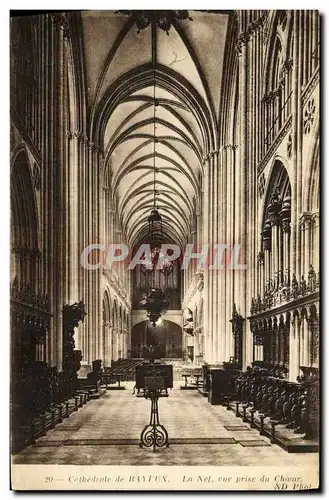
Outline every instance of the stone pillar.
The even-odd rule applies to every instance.
[[[235,244],[234,230],[235,222],[235,152],[237,145],[227,145],[227,152],[226,150],[227,158],[227,175],[226,179],[227,183],[226,219],[226,234],[225,243],[227,243],[232,252],[233,245]],[[225,269],[226,278],[225,285],[226,292],[225,317],[226,343],[226,355],[225,359],[229,360],[231,356],[234,356],[234,340],[229,321],[233,314],[234,292],[234,270],[228,269],[226,264]]]
[[[123,332],[121,326],[118,330],[118,344],[117,342],[118,348],[118,353],[117,355],[118,359],[122,359],[123,357]]]
[[[301,275],[307,276],[309,269],[310,264],[311,244],[311,239],[312,219],[311,214],[305,211],[300,217],[300,222],[301,244],[301,255],[303,255],[303,259],[301,265],[301,270],[300,268]]]
[[[111,324],[108,322],[104,322],[103,325],[103,333],[104,341],[103,350],[103,354],[100,359],[104,360],[103,361],[103,366],[106,367],[110,367],[111,365]]]
[[[248,146],[250,139],[248,136],[248,102],[249,94],[248,61],[250,57],[248,44],[249,38],[249,32],[245,31],[240,33],[238,41],[239,57],[239,108],[240,118],[239,123],[240,127],[239,132],[239,158],[240,162],[238,172],[237,196],[239,197],[239,204],[237,220],[238,234],[237,240],[241,247],[241,252],[245,260],[247,257],[247,268],[252,263],[248,259],[252,259],[252,246],[251,241],[252,235],[248,234],[248,214],[247,210],[249,201],[248,198],[250,187],[251,166],[249,163],[249,157]],[[246,277],[246,271],[240,270],[234,274],[237,278],[238,288],[236,303],[240,314],[245,318],[247,309],[247,301],[251,300],[251,293],[252,281],[251,274]],[[253,344],[248,322],[244,321],[243,344],[242,349],[243,369],[251,363]],[[250,267],[249,272],[253,272]]]
[[[66,266],[66,278],[65,303],[71,304],[77,302],[85,297],[84,289],[83,268],[80,262],[80,257],[84,247],[84,230],[83,219],[80,214],[85,212],[85,194],[80,179],[84,178],[83,152],[85,139],[82,133],[77,130],[67,133],[67,144],[68,156],[65,171],[65,194],[66,200],[65,221],[64,228],[66,236],[65,262]],[[75,348],[82,351],[83,359],[85,359],[85,348],[84,337],[85,323],[81,323],[75,330],[74,338],[75,342]]]
[[[291,321],[292,327],[290,330],[290,334],[289,351],[290,352],[289,359],[289,380],[294,381],[294,383],[299,375],[300,357],[300,318],[296,314]]]
[[[312,218],[313,225],[312,230],[313,239],[312,244],[312,254],[313,266],[317,274],[319,272],[319,268],[320,246],[320,234],[319,236],[320,231],[319,212],[315,212],[317,213],[313,213]]]
[[[112,357],[113,361],[116,361],[118,358],[118,331],[116,325],[114,328],[113,326],[112,341]]]
[[[109,323],[108,332],[108,350],[107,354],[108,366],[110,367],[112,363],[113,355],[112,348],[113,330],[113,324],[111,323]]]
[[[204,353],[204,358],[206,362],[211,363],[213,358],[211,334],[210,333],[210,323],[211,305],[209,293],[210,292],[209,271],[206,266],[204,270],[204,312],[203,323],[205,348]],[[211,204],[210,195],[211,197],[210,188],[210,159],[208,157],[204,159],[204,177],[203,186],[204,186],[202,214],[203,218],[202,223],[203,232],[202,245],[209,244],[209,226],[211,217],[210,212],[210,202]]]
[[[67,165],[67,182],[66,186],[67,194],[67,231],[68,241],[67,256],[68,286],[68,293],[64,303],[73,303],[77,302],[81,299],[79,287],[79,272],[80,260],[78,240],[79,223],[78,218],[78,210],[83,209],[78,204],[78,188],[79,182],[78,177],[80,165],[80,145],[82,137],[81,133],[76,131],[68,136],[69,148],[69,165]],[[80,198],[79,203],[83,202]]]
[[[303,118],[302,109],[300,105],[301,101],[302,58],[303,30],[301,29],[300,22],[301,11],[296,9],[293,13],[294,24],[293,31],[294,46],[293,55],[293,72],[292,77],[293,81],[292,106],[292,164],[291,187],[292,191],[291,232],[291,275],[301,276],[300,267],[301,263],[300,252],[300,233],[298,226],[298,218],[301,211],[302,181],[302,148],[303,126]]]
[[[264,254],[265,270],[264,275],[265,273],[265,284],[267,288],[269,286],[270,278],[270,264],[271,254],[269,246],[267,247],[265,247]]]
[[[264,266],[265,262],[264,261],[265,257],[265,253],[261,251],[258,255],[258,280],[259,278],[257,293],[261,296],[259,297],[263,297],[264,293],[264,287],[265,277]]]
[[[284,277],[284,282],[289,284],[290,280],[290,222],[283,224],[283,255]]]
[[[272,225],[271,238],[272,236],[271,245],[271,254],[272,260],[271,258],[272,268],[271,279],[277,289],[279,282],[279,226],[279,222],[278,218],[273,218],[272,222],[271,220]]]
[[[53,96],[54,101],[47,104],[54,107],[52,122],[55,124],[54,129],[54,137],[57,148],[53,151],[54,155],[48,167],[53,174],[53,215],[54,215],[52,227],[53,233],[52,249],[53,255],[53,260],[52,264],[53,268],[52,285],[54,292],[54,326],[57,331],[57,340],[55,350],[57,350],[57,367],[58,371],[62,371],[63,355],[63,320],[62,309],[64,305],[65,291],[67,280],[62,252],[67,250],[67,246],[65,238],[65,220],[66,202],[64,194],[65,190],[66,164],[65,152],[66,146],[65,114],[66,104],[66,86],[64,69],[65,65],[65,26],[58,17],[54,19],[54,28],[52,41],[54,53],[52,55],[56,62],[53,67],[53,80],[50,84],[53,90]],[[48,224],[51,219],[49,217]]]
[[[215,339],[213,346],[215,353],[215,363],[221,363],[228,360],[227,356],[230,349],[229,342],[227,336],[227,330],[230,325],[226,316],[226,304],[229,293],[229,289],[227,285],[227,278],[226,274],[232,272],[225,264],[226,251],[224,251],[223,257],[220,263],[225,268],[221,269],[213,270],[213,285],[214,289],[213,302],[213,310],[217,312],[213,326]],[[227,204],[228,192],[227,175],[230,145],[225,145],[220,149],[219,153],[215,152],[214,157],[214,202],[216,209],[216,214],[214,218],[213,239],[213,244],[227,244]]]
[[[305,314],[302,318],[301,324],[301,328],[300,337],[301,338],[300,345],[300,365],[303,366],[310,366],[310,354],[309,329],[308,320]]]

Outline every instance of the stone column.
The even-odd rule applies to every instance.
[[[210,322],[211,306],[209,294],[210,283],[209,282],[209,269],[205,268],[204,271],[204,312],[203,323],[205,348],[204,353],[204,358],[208,363],[212,362],[213,355],[212,350],[212,343],[210,333]],[[209,207],[211,202],[210,197],[210,159],[208,157],[204,159],[204,174],[203,185],[204,189],[202,215],[203,217],[202,224],[203,232],[202,245],[209,243],[209,227],[211,215]],[[184,291],[186,294],[186,289]]]
[[[289,351],[290,352],[289,359],[289,380],[295,382],[299,375],[300,357],[300,318],[296,314],[291,321],[292,327],[290,330],[290,334]]]
[[[118,337],[117,335],[118,342],[117,340],[118,349],[117,358],[120,359],[122,358],[123,348],[123,338],[122,327],[118,328]]]
[[[313,266],[317,274],[319,271],[319,267],[320,245],[320,234],[319,236],[320,229],[319,216],[319,212],[317,212],[312,215],[313,228],[312,234],[313,232],[312,250],[312,254]]]
[[[112,364],[113,355],[112,348],[112,341],[114,333],[113,332],[113,324],[111,323],[109,323],[108,330],[108,350],[107,354],[108,366],[110,367]]]
[[[303,366],[310,366],[310,354],[309,329],[308,320],[306,316],[302,316],[301,326],[301,330],[300,335],[301,339],[300,344],[300,365]]]
[[[268,242],[264,242],[264,260],[265,266],[264,265],[265,282],[265,286],[268,287],[270,282],[271,275],[270,274],[271,251],[270,248],[271,244],[270,241],[266,241]]]
[[[48,102],[49,106],[53,107],[52,123],[54,123],[54,130],[53,139],[56,143],[50,163],[47,166],[53,174],[53,183],[52,187],[53,199],[53,219],[49,218],[48,221],[52,220],[53,237],[52,242],[47,242],[52,246],[51,250],[53,259],[52,263],[53,271],[52,279],[54,314],[54,327],[57,333],[56,345],[51,347],[57,351],[57,367],[58,371],[62,371],[63,353],[63,322],[62,309],[64,304],[65,290],[67,283],[67,277],[65,272],[64,257],[63,252],[67,251],[67,243],[65,239],[65,213],[67,208],[64,194],[65,190],[66,164],[65,152],[66,146],[65,114],[66,106],[66,86],[64,69],[65,65],[65,25],[62,18],[54,18],[52,38],[51,37],[53,51],[51,60],[55,60],[53,67],[52,81],[49,83],[52,89],[52,96],[53,102]]]
[[[103,325],[103,332],[104,340],[103,351],[103,355],[99,358],[103,360],[103,366],[106,367],[110,367],[111,365],[111,326],[109,322],[104,322]]]
[[[231,252],[235,241],[234,233],[235,219],[235,170],[235,151],[238,147],[235,145],[227,145],[227,187],[226,220],[227,218],[226,229],[226,237],[225,241],[229,246]],[[225,318],[226,340],[226,355],[225,359],[229,360],[231,356],[234,356],[234,339],[231,330],[229,321],[232,316],[234,299],[234,270],[228,269],[226,264],[225,268],[226,280],[225,285],[226,293]]]
[[[301,264],[301,270],[300,268],[301,275],[307,276],[309,270],[311,249],[311,238],[312,218],[310,213],[306,212],[300,216],[300,222],[301,244],[301,255],[303,255],[303,260]]]
[[[113,361],[115,361],[117,360],[118,342],[118,337],[117,328],[118,327],[114,326],[112,332],[112,357]]]
[[[271,237],[272,237],[271,244],[271,268],[272,266],[271,279],[277,289],[278,283],[279,265],[278,261],[279,257],[279,221],[277,217],[274,217],[271,222],[272,226]]]
[[[265,253],[264,252],[260,252],[258,255],[258,274],[259,280],[257,293],[258,292],[261,298],[264,294],[264,283],[265,279],[264,266],[265,262],[264,261],[265,257]]]
[[[212,271],[214,292],[213,299],[213,310],[217,313],[214,319],[214,334],[215,340],[213,346],[215,353],[215,363],[221,363],[228,360],[227,356],[230,349],[227,336],[228,318],[226,318],[226,303],[228,292],[226,272],[232,273],[232,270],[226,269],[225,260],[226,252],[225,250],[222,261],[219,264],[224,265],[224,269],[217,269]],[[220,149],[219,153],[215,152],[214,157],[214,198],[216,213],[214,220],[213,241],[214,244],[227,244],[227,206],[228,190],[227,179],[228,157],[230,145],[225,145]]]
[[[282,227],[283,233],[283,256],[284,276],[284,282],[288,284],[290,281],[290,223],[288,220],[285,224],[284,222]]]
[[[79,223],[78,218],[78,210],[82,209],[81,205],[78,208],[78,193],[79,179],[78,174],[80,166],[80,143],[83,135],[77,130],[68,135],[68,149],[69,155],[68,162],[66,166],[66,190],[67,200],[66,223],[67,247],[67,254],[66,258],[67,262],[68,286],[67,295],[65,298],[65,303],[73,303],[77,302],[81,299],[79,287],[79,272],[80,260],[78,240]],[[79,338],[75,339],[79,344]]]
[[[301,276],[300,267],[301,262],[300,253],[300,233],[298,229],[298,218],[301,211],[302,179],[302,148],[303,126],[303,119],[302,110],[300,105],[301,101],[302,58],[303,32],[300,25],[300,21],[301,11],[296,9],[293,13],[294,22],[293,33],[294,44],[293,59],[293,72],[292,115],[293,119],[292,126],[292,165],[291,186],[292,190],[291,233],[291,273],[297,276]]]
[[[239,179],[239,186],[240,192],[237,194],[240,199],[240,206],[238,223],[239,231],[239,236],[238,241],[241,245],[242,254],[245,258],[249,251],[248,231],[247,202],[247,194],[250,188],[249,184],[250,180],[248,171],[251,167],[248,162],[248,143],[250,139],[248,136],[248,94],[249,90],[248,81],[248,49],[249,33],[246,31],[239,35],[239,41],[241,53],[239,60],[239,107],[240,115],[239,146],[240,156]],[[245,271],[239,270],[236,275],[239,282],[239,297],[237,304],[239,311],[244,319],[246,316],[246,305],[247,297],[251,283],[247,283]],[[243,369],[251,363],[252,355],[252,336],[246,321],[244,322],[243,345],[242,347]]]

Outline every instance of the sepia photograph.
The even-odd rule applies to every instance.
[[[10,446],[11,490],[167,490],[171,491],[252,490],[319,490],[320,413],[320,14],[317,10],[114,10],[10,11]]]

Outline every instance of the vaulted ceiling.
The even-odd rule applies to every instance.
[[[190,232],[193,215],[198,209],[203,165],[202,159],[216,144],[224,50],[229,13],[189,12],[193,20],[178,20],[170,29],[168,34],[154,24],[139,32],[132,17],[110,11],[87,11],[82,13],[82,20],[90,121],[92,129],[91,134],[96,135],[105,152],[105,160],[109,169],[113,196],[118,200],[121,223],[129,243],[133,245],[145,238],[148,230],[147,218],[153,206],[155,178],[156,205],[163,219],[163,231],[169,241],[184,244]]]

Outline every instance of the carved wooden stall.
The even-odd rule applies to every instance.
[[[30,422],[37,414],[44,411],[51,399],[51,394],[47,376],[47,365],[45,361],[46,340],[51,318],[48,296],[34,293],[31,284],[19,286],[16,277],[12,284],[10,292],[11,336],[11,411],[12,445],[13,449],[18,448],[21,442],[26,442],[30,433]]]
[[[213,405],[222,404],[226,403],[232,399],[236,397],[236,379],[240,376],[241,372],[239,368],[239,364],[233,361],[228,363],[224,362],[223,365],[223,369],[211,369],[209,372],[209,383],[208,402]]]
[[[243,326],[244,318],[238,313],[236,308],[236,304],[234,302],[233,307],[232,319],[230,321],[232,325],[232,331],[234,339],[234,358],[236,365],[237,363],[237,368],[242,369],[242,363],[243,355],[242,351],[243,343]]]
[[[236,379],[236,399],[228,404],[228,408],[234,411],[237,416],[242,418],[244,422],[249,422],[251,427],[259,429],[261,435],[267,435],[273,442],[278,444],[290,452],[318,451],[319,445],[319,370],[315,368],[301,367],[303,373],[297,382],[292,382],[286,379],[287,372],[286,368],[266,363],[257,363],[252,367],[250,367]]]
[[[75,303],[71,305],[65,305],[63,308],[63,371],[65,375],[65,386],[63,389],[67,398],[71,397],[79,387],[77,373],[81,366],[82,354],[80,350],[75,350],[74,330],[78,325],[80,321],[83,321],[86,314],[84,304],[81,300],[79,303]]]
[[[317,365],[319,360],[319,319],[318,315],[319,303],[319,277],[311,265],[306,281],[303,276],[298,280],[293,275],[291,284],[287,283],[283,284],[277,289],[271,281],[265,292],[262,299],[259,294],[252,302],[249,320],[254,342],[253,359],[281,365],[291,370],[290,378],[295,380],[299,373],[299,367],[292,367],[292,361],[290,355],[290,349],[294,344],[302,365]]]
[[[36,295],[29,286],[18,287],[15,279],[11,289],[11,327],[12,335],[11,390],[12,398],[11,402],[12,452],[17,452],[43,435],[51,428],[75,411],[89,400],[89,392],[79,391],[77,381],[77,372],[80,368],[81,352],[74,349],[74,329],[85,315],[83,302],[63,307],[63,371],[58,372],[56,366],[50,368],[46,361],[46,339],[50,324],[51,317],[48,297],[44,295]]]

